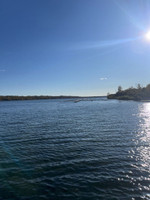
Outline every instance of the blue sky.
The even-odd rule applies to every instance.
[[[52,0],[0,0],[0,95],[42,95],[80,95],[84,96],[89,95],[105,95],[109,92],[112,93],[116,91],[119,84],[124,88],[126,88],[140,83],[144,86],[150,82],[150,41],[146,40],[144,36],[146,32],[150,30],[150,0]]]

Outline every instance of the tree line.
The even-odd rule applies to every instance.
[[[146,87],[142,87],[139,83],[136,88],[132,87],[131,87],[127,89],[123,90],[121,86],[118,86],[118,92],[117,90],[116,94],[108,94],[107,97],[109,99],[127,100],[134,100],[138,101],[143,100],[150,100],[150,85],[149,83]]]
[[[0,96],[0,101],[4,101],[19,100],[33,100],[48,99],[59,99],[74,98],[78,98],[78,96],[43,96],[45,95],[37,96],[13,96],[7,95],[9,96]]]

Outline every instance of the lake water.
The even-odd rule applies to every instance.
[[[150,199],[150,103],[97,99],[82,101],[75,103],[73,99],[63,100],[44,100],[20,101],[0,102],[0,200],[27,200],[89,200],[138,200],[142,199],[146,200]]]

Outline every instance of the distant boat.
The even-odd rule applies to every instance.
[[[77,103],[81,101],[80,99],[76,100],[75,99],[74,103]]]

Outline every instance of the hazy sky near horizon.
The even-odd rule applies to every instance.
[[[140,83],[144,86],[150,82],[150,41],[146,40],[144,36],[150,29],[150,0],[55,0],[0,0],[0,95],[36,95],[44,94],[53,95],[105,95],[109,92],[115,92],[119,84],[124,88],[126,88]]]

